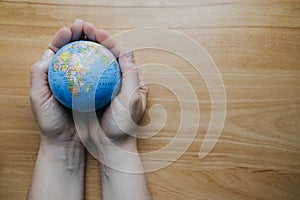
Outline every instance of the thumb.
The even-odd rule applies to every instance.
[[[37,67],[44,72],[47,72],[49,67],[50,62],[52,59],[54,55],[54,53],[51,49],[47,49],[42,56],[40,61],[45,63],[38,66]]]
[[[128,51],[128,52],[123,53],[119,58],[120,67],[122,72],[122,81],[121,92],[132,93],[138,89],[139,85],[139,76],[137,67],[135,61],[134,55],[132,51]]]
[[[39,61],[35,63],[31,66],[30,75],[30,95],[33,102],[44,101],[50,97],[51,96],[51,92],[48,83],[48,69],[54,54],[53,50],[47,49],[42,56],[40,61]]]

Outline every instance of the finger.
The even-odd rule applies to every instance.
[[[132,68],[137,66],[136,65],[134,54],[133,51],[132,51],[128,49],[125,51],[124,51],[120,54],[119,61],[120,67],[123,74],[124,74]],[[136,74],[137,79],[138,77],[138,71],[136,71],[137,72]],[[139,80],[138,78],[137,80]]]
[[[70,42],[70,41],[72,37],[72,33],[70,29],[66,27],[62,28],[57,32],[49,46],[49,49],[53,50],[56,53],[61,47]]]
[[[83,39],[83,25],[84,21],[80,19],[76,19],[72,25],[70,27],[72,33],[72,37],[71,39],[72,41],[76,41],[82,39]]]
[[[96,37],[96,41],[107,48],[108,49],[114,54],[114,56],[118,58],[122,52],[126,50],[122,47],[122,45],[117,42],[111,35],[102,29],[98,29],[96,32],[95,37]]]
[[[84,22],[83,25],[83,31],[87,38],[87,40],[94,41],[94,42],[96,41],[96,37],[95,35],[97,30],[94,26],[94,25],[88,22]]]
[[[121,54],[121,55],[119,59],[120,66],[122,73],[122,86],[121,91],[128,93],[132,93],[137,89],[139,88],[139,73],[137,68],[136,65],[133,52],[131,51]]]
[[[97,29],[93,26],[94,25],[88,22],[84,22],[83,25],[83,29],[85,36],[86,34],[87,40],[93,41],[96,41],[96,35]]]

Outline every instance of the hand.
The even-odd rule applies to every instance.
[[[55,53],[63,46],[72,41],[80,40],[84,39],[94,41],[95,39],[93,27],[88,23],[78,19],[72,24],[70,28],[65,27],[59,30],[42,57],[41,60],[32,65],[30,73],[31,77],[30,98],[33,112],[41,131],[41,138],[42,142],[56,145],[62,142],[72,142],[81,143],[76,131],[72,115],[72,111],[64,107],[56,100],[51,91],[48,82],[48,69],[51,61]],[[102,37],[101,33],[96,36]]]
[[[104,109],[97,111],[98,121],[94,114],[84,115],[86,114],[81,114],[81,119],[88,118],[89,120],[89,135],[98,148],[99,149],[113,144],[123,145],[124,144],[128,146],[129,142],[131,146],[135,147],[136,139],[136,132],[138,125],[143,117],[146,107],[146,102],[148,90],[145,84],[142,76],[136,65],[133,52],[125,49],[119,44],[106,32],[100,29],[97,30],[92,24],[84,22],[84,27],[89,33],[88,38],[93,41],[100,43],[111,51],[119,59],[119,63],[122,73],[122,79],[120,91],[118,93],[109,105]],[[82,134],[80,138],[86,138]]]
[[[30,96],[32,110],[39,126],[41,131],[41,140],[46,143],[55,145],[61,142],[74,142],[72,141],[80,142],[76,132],[72,117],[72,114],[70,110],[64,107],[56,100],[51,91],[48,84],[48,68],[53,57],[56,52],[64,45],[69,42],[70,42],[71,38],[78,34],[77,32],[73,32],[68,28],[61,28],[56,34],[53,40],[45,52],[40,61],[39,61],[32,65],[30,75],[31,79]]]
[[[105,111],[99,120],[103,131],[108,137],[114,141],[119,140],[123,140],[131,136],[136,137],[136,133],[138,125],[142,119],[146,108],[146,100],[148,91],[141,74],[137,67],[135,61],[133,52],[126,52],[120,56],[119,61],[122,73],[122,81],[121,88],[119,92]]]

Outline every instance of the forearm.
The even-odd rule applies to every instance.
[[[84,170],[85,160],[84,149],[82,145],[74,142],[67,142],[57,145],[49,145],[42,141],[40,147],[34,171],[31,186],[27,198],[29,200],[41,200],[45,199],[50,200],[76,200],[83,199],[84,189],[83,187],[84,183]]]
[[[126,153],[127,149],[125,147],[125,151],[120,151],[113,148],[106,148],[102,158],[102,162],[100,163],[101,169],[101,176],[103,192],[103,200],[117,200],[121,199],[126,200],[150,200],[151,198],[150,192],[147,183],[146,178],[143,172],[143,167],[142,162],[136,148],[136,145],[133,144],[130,148],[131,153]]]

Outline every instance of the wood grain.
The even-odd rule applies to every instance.
[[[206,49],[217,65],[224,81],[227,97],[227,117],[221,137],[214,149],[205,159],[198,159],[198,152],[208,127],[211,114],[210,96],[204,81],[188,62],[175,55],[157,50],[141,50],[136,52],[138,64],[159,63],[171,66],[182,74],[190,83],[197,96],[201,113],[200,124],[195,140],[182,157],[174,162],[166,156],[163,160],[145,159],[145,165],[163,162],[172,163],[168,167],[147,174],[150,187],[154,199],[300,199],[300,58],[300,2],[296,0],[292,1],[276,0],[248,0],[240,1],[236,0],[144,1],[133,0],[101,1],[81,1],[73,0],[57,1],[9,0],[0,2],[0,142],[0,199],[12,200],[25,198],[30,182],[39,144],[39,130],[31,112],[29,97],[29,67],[39,58],[59,27],[70,25],[75,18],[82,18],[98,27],[103,28],[113,34],[129,29],[148,26],[170,28],[186,34],[196,40]],[[160,149],[174,138],[180,122],[180,107],[175,95],[167,88],[152,84],[150,88],[148,108],[157,103],[165,107],[168,117],[165,125],[159,133],[152,138],[139,140],[139,152],[149,152]],[[85,199],[101,199],[101,188],[97,161],[88,154],[87,159]],[[178,79],[160,71],[145,70],[144,74],[148,82],[157,77],[165,78],[176,88],[182,87]],[[144,125],[150,122],[148,112],[143,121]],[[184,138],[177,144],[182,146]],[[170,154],[177,152],[175,147]]]

